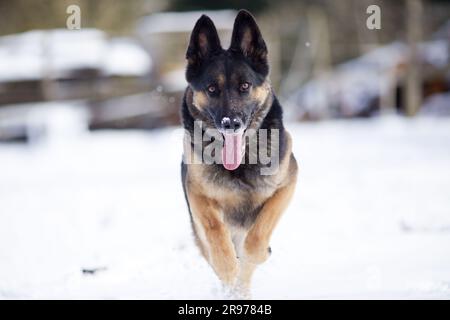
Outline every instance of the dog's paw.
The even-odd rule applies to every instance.
[[[269,257],[271,254],[271,248],[254,242],[246,241],[244,248],[245,250],[245,259],[249,262],[255,264],[261,264],[265,262]]]
[[[240,300],[250,300],[251,298],[251,291],[249,286],[238,282],[232,289],[233,299]]]
[[[234,287],[237,282],[238,275],[238,271],[233,269],[234,270],[228,270],[225,272],[218,273],[218,275],[222,283],[226,286],[231,288]]]
[[[233,287],[236,283],[238,277],[239,271],[239,266],[237,260],[238,259],[235,259],[231,261],[226,261],[224,260],[213,263],[213,267],[217,275],[223,284],[230,287]]]

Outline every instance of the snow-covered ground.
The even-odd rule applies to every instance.
[[[144,49],[130,38],[109,38],[105,32],[95,29],[72,30],[62,29],[55,29],[51,30],[34,30],[22,33],[0,37],[0,82],[31,80],[44,79],[47,75],[54,78],[65,77],[78,70],[89,69],[99,70],[105,76],[131,76],[142,77],[147,76],[153,66],[153,62]]]
[[[64,138],[38,142],[30,147],[7,145],[0,146],[0,298],[56,298],[119,299],[138,298],[161,299],[183,298],[204,299],[224,297],[219,282],[194,245],[179,177],[181,145],[179,128],[150,132],[119,132],[107,131],[64,136]],[[450,298],[450,119],[418,118],[410,120],[388,116],[372,120],[287,124],[294,138],[294,151],[300,166],[299,182],[294,199],[275,232],[271,243],[273,251],[271,258],[256,271],[252,296],[258,299],[311,298]],[[81,273],[83,268],[105,268],[93,275]]]

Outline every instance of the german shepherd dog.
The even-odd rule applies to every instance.
[[[271,235],[282,213],[286,209],[295,189],[297,174],[297,164],[291,149],[291,137],[282,124],[282,109],[271,87],[268,77],[269,69],[266,44],[252,15],[241,9],[235,20],[230,47],[226,50],[222,49],[217,31],[211,19],[204,15],[199,18],[192,32],[186,55],[187,62],[186,77],[188,85],[184,95],[181,112],[186,141],[182,165],[182,182],[196,242],[202,253],[224,285],[240,297],[249,298],[251,278],[256,266],[264,262],[271,253],[269,243]],[[192,139],[197,129],[204,135],[209,128],[221,133],[212,140],[219,140],[223,163],[204,163],[196,142]],[[256,148],[260,155],[266,153],[271,161],[263,163],[260,159],[251,163],[250,158],[255,152],[249,142],[252,137],[261,137],[261,128],[266,132],[277,132],[276,139],[271,134],[264,145],[258,144]],[[262,169],[270,167],[277,158],[278,167],[272,174],[262,174]],[[200,161],[187,163],[187,153]],[[202,148],[208,139],[202,138],[199,142]]]

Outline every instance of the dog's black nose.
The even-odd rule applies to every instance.
[[[231,122],[230,118],[226,117],[224,117],[221,121],[222,129],[228,130],[231,129]]]
[[[233,120],[234,129],[235,131],[240,129],[242,125],[241,121],[239,119],[235,118]]]
[[[236,131],[240,129],[242,126],[242,122],[240,119],[236,118],[231,119],[228,117],[224,117],[223,119],[222,117],[221,123],[222,129],[227,130],[232,130]]]

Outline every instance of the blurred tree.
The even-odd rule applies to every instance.
[[[65,28],[67,16],[66,9],[68,5],[78,5],[81,9],[81,28],[97,28],[114,32],[115,33],[124,33],[134,29],[134,23],[138,17],[158,10],[164,7],[164,2],[157,0],[130,0],[126,1],[118,0],[36,0],[32,1],[28,0],[0,0],[0,34],[10,34],[35,29]]]
[[[407,8],[407,40],[409,48],[409,63],[407,68],[405,98],[407,115],[412,116],[416,114],[422,103],[422,80],[421,78],[422,74],[420,66],[420,59],[418,49],[418,45],[422,39],[422,28],[423,4],[422,0],[409,0],[406,2]]]
[[[256,13],[261,11],[269,6],[270,2],[269,0],[213,0],[215,1],[207,0],[170,0],[169,10],[183,11],[196,10],[208,10],[231,9],[246,9],[252,12]]]

